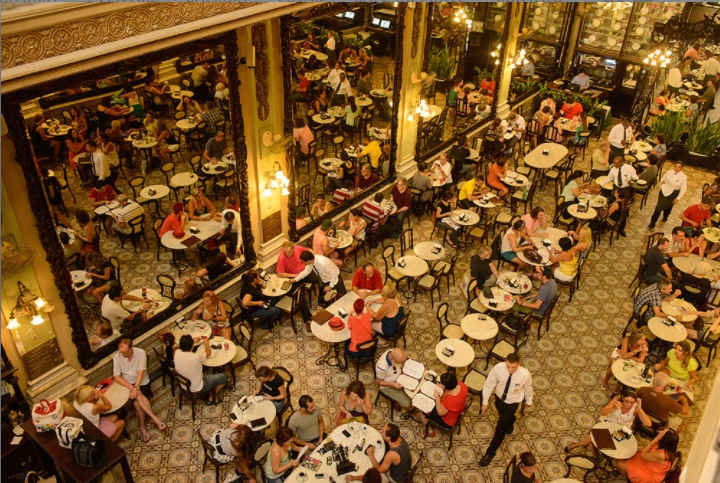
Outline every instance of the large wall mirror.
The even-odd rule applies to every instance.
[[[422,96],[429,108],[427,114],[419,118],[418,140],[416,149],[417,159],[429,159],[452,144],[459,133],[468,133],[490,118],[496,106],[496,81],[500,67],[495,63],[499,55],[507,8],[507,4],[501,2],[487,4],[478,2],[457,3],[437,2],[432,4],[428,18],[424,65],[424,70],[428,75],[423,82]]]
[[[401,84],[402,40],[406,3],[326,3],[282,18],[282,32],[285,97],[285,133],[294,136],[295,144],[289,151],[289,162],[293,173],[289,199],[289,221],[291,237],[295,239],[309,232],[325,218],[340,212],[392,181],[395,171],[397,116]]]
[[[126,293],[152,298],[154,306],[118,329],[124,336],[137,337],[199,299],[204,291],[216,289],[256,262],[250,223],[244,130],[238,88],[236,35],[232,33],[150,53],[2,95],[2,109],[28,189],[31,205],[58,289],[66,306],[81,364],[87,368],[116,349],[118,332],[108,336],[97,330],[102,321],[104,298],[108,289],[120,284]],[[107,150],[111,168],[104,187],[95,184],[99,170],[94,168],[92,150]],[[231,204],[239,215],[239,230],[235,236],[232,224],[227,227],[224,240],[219,239],[223,224],[215,218]],[[191,218],[181,231],[164,222],[181,207]],[[113,275],[108,281],[85,277],[88,271],[105,276],[107,267]],[[143,303],[122,301],[123,308],[134,313]],[[210,154],[218,163],[204,159],[208,140],[214,140]],[[218,253],[227,253],[232,263],[218,266]],[[136,203],[138,212],[122,210]],[[94,230],[96,239],[82,241]],[[237,254],[238,238],[245,252]],[[125,221],[122,213],[131,213]]]

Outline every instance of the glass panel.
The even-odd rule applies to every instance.
[[[588,4],[588,12],[585,17],[580,38],[579,45],[594,49],[612,53],[620,53],[632,6],[631,2],[602,2],[600,3]]]
[[[559,40],[562,33],[562,28],[566,13],[565,10],[567,4],[558,2],[549,3],[545,2],[531,2],[528,6],[525,23],[525,27],[535,30],[533,35],[549,38],[547,39]]]
[[[541,74],[552,75],[557,67],[557,57],[560,52],[560,48],[555,46],[536,41],[528,41],[523,44],[523,46],[526,50],[527,54],[532,56],[534,60],[535,72]]]
[[[504,29],[507,10],[507,4],[504,2],[494,2],[488,4],[487,13],[485,23],[485,27],[491,29],[500,30]]]
[[[651,33],[653,32],[655,22],[665,22],[673,16],[681,13],[684,4],[677,2],[654,3],[643,3],[636,6],[628,34],[627,41],[623,53],[625,54],[644,58],[655,47],[650,44]]]

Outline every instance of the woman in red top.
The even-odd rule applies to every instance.
[[[412,193],[407,187],[407,179],[401,176],[397,181],[391,192],[390,201],[396,204],[397,208],[396,219],[396,226],[394,238],[398,239],[402,233],[404,221],[410,212],[412,205]]]
[[[509,192],[505,184],[500,180],[505,177],[506,171],[506,166],[505,168],[506,160],[501,157],[496,159],[489,169],[488,176],[486,184],[492,188],[498,191],[498,196],[501,198],[505,197]]]
[[[348,322],[348,326],[351,335],[350,339],[347,343],[347,351],[351,357],[358,357],[361,355],[358,351],[357,345],[372,339],[371,318],[370,314],[365,309],[365,303],[363,299],[359,298],[353,303],[353,312],[349,315]]]
[[[496,82],[492,79],[488,77],[484,79],[483,79],[480,86],[480,89],[487,89],[489,97],[493,97],[494,95],[494,91],[496,86]]]
[[[423,432],[423,437],[435,437],[435,432],[428,425],[430,421],[444,428],[449,429],[453,428],[464,410],[468,394],[468,387],[462,382],[458,382],[454,373],[446,373],[441,376],[439,385],[445,392],[441,395],[439,391],[435,393],[435,406],[431,412],[427,415],[421,414],[421,418],[426,428]]]
[[[627,476],[631,483],[660,483],[664,480],[674,461],[678,458],[677,447],[679,440],[677,433],[671,429],[665,429],[656,436],[651,443],[638,451],[634,456],[627,460],[613,460],[613,464],[623,475]]]

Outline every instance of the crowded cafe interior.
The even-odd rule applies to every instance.
[[[89,481],[301,483],[384,482],[710,482],[718,475],[716,448],[720,416],[717,355],[720,325],[720,4],[705,2],[515,2],[207,3],[2,5],[2,471],[9,481]]]

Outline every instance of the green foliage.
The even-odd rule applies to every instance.
[[[533,91],[538,87],[539,82],[535,81],[526,81],[515,79],[511,82],[510,91],[516,97],[520,97],[524,95],[529,92]]]
[[[544,82],[540,84],[540,95],[543,99],[548,95],[552,96],[559,108],[568,96],[572,97],[574,101],[580,103],[583,107],[583,112],[584,112],[591,116],[603,106],[609,102],[607,101],[598,101],[598,99],[592,99],[589,97],[579,93],[572,93],[570,94],[563,91],[548,88],[546,83]]]
[[[429,70],[435,73],[438,79],[443,80],[449,80],[451,77],[455,68],[456,61],[453,55],[452,55],[448,46],[445,47],[445,48],[436,52],[431,52],[429,60]]]
[[[481,69],[476,65],[474,69],[476,72],[476,85],[479,87],[484,79],[488,78],[494,81],[495,77],[495,72],[485,69]]]
[[[692,124],[686,144],[686,149],[692,152],[710,156],[720,147],[720,122],[711,123],[709,118],[703,127],[699,120],[700,116],[696,116]]]
[[[674,112],[675,111],[670,111],[662,116],[656,116],[652,126],[651,136],[654,137],[658,134],[663,134],[666,139],[666,144],[681,142],[680,141],[687,124],[684,111]]]

